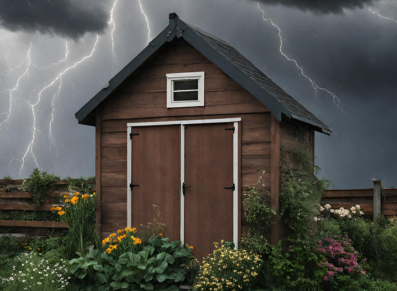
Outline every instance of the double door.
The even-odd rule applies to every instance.
[[[237,245],[237,156],[237,135],[236,130],[239,122],[226,122],[229,120],[206,120],[201,123],[197,121],[129,124],[129,158],[128,225],[138,228],[153,221],[154,217],[166,225],[164,234],[172,240],[180,240],[184,243],[194,247],[193,254],[200,260],[214,249],[214,242],[225,241],[234,241]]]

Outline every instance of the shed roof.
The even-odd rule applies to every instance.
[[[276,84],[233,47],[224,41],[185,22],[181,20],[175,13],[171,13],[169,25],[155,38],[152,40],[144,50],[109,81],[109,84],[102,89],[75,114],[80,124],[95,125],[94,109],[103,101],[150,57],[163,46],[177,38],[183,38],[196,49],[260,101],[263,105],[267,107],[280,122],[283,116],[293,120],[297,120],[309,124],[319,131],[329,135],[331,131],[329,127],[325,124]]]

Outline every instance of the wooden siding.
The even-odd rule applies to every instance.
[[[127,218],[127,190],[126,186],[127,176],[127,123],[179,120],[209,119],[241,117],[241,152],[240,171],[241,179],[240,183],[242,192],[248,188],[257,185],[258,181],[270,191],[271,173],[271,128],[271,112],[256,99],[183,40],[165,51],[131,80],[101,105],[101,132],[100,137],[101,149],[100,153],[101,161],[101,199],[103,203],[102,212],[102,236],[107,236],[118,228],[126,226]],[[193,108],[178,108],[166,109],[166,73],[205,71],[205,106]],[[241,219],[242,234],[249,229],[242,212]]]

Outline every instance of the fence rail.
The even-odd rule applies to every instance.
[[[373,188],[361,189],[352,189],[330,190],[326,191],[322,201],[331,205],[335,209],[342,207],[349,209],[355,205],[359,205],[365,216],[372,216],[375,221],[377,217],[380,214],[391,217],[397,216],[397,189],[382,189],[380,181],[375,179],[373,183]],[[375,212],[374,209],[374,204],[375,206]]]
[[[40,211],[50,212],[52,207],[61,206],[61,197],[67,193],[67,181],[59,181],[55,182],[55,189],[52,191],[45,197],[43,205],[38,206],[33,203],[33,197],[32,193],[26,192],[16,192],[18,188],[22,184],[23,180],[10,180],[0,179],[0,211]],[[53,237],[57,237],[62,233],[67,232],[67,225],[65,222],[57,221],[41,221],[19,220],[0,220],[0,234],[5,235],[36,237],[47,237],[50,235]],[[8,192],[11,186],[12,192]]]

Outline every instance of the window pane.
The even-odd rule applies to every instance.
[[[197,101],[198,99],[198,93],[197,91],[193,91],[191,92],[174,92],[174,101]]]
[[[195,79],[191,80],[174,80],[174,89],[175,91],[182,90],[191,90],[198,89],[198,81],[197,79],[193,80]]]

